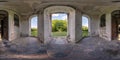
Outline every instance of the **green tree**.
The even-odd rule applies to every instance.
[[[59,31],[57,32],[67,31],[67,21],[65,20],[52,20],[52,32],[54,32]]]

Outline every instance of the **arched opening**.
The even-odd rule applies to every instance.
[[[105,27],[106,25],[106,15],[104,13],[100,18],[100,27]]]
[[[112,15],[112,40],[120,40],[120,10],[115,10],[117,11],[113,11],[111,15]]]
[[[8,40],[8,12],[3,10],[0,10],[0,40]]]
[[[100,26],[99,24],[100,29],[99,32],[100,30],[100,35],[101,37],[105,37],[106,39],[106,14],[104,14],[100,16]]]
[[[14,15],[14,26],[19,27],[19,16],[15,14]]]
[[[38,18],[35,14],[35,16],[31,16],[33,17],[29,20],[31,21],[30,24],[31,22],[30,31],[31,31],[30,34],[31,36],[36,37],[37,37],[38,33]]]
[[[74,36],[76,36],[75,33],[75,24],[74,26],[75,22],[75,17],[76,19],[75,14],[75,9],[71,7],[67,6],[53,6],[46,8],[44,11],[44,39],[45,43],[49,43],[52,39],[53,41],[52,37],[51,39],[52,35],[51,33],[52,29],[51,24],[52,26],[51,18],[51,14],[56,13],[60,13],[58,12],[62,13],[60,12],[65,13],[67,13],[69,15],[68,18],[68,24],[67,28],[68,26],[67,31],[67,35],[66,39],[63,39],[60,41],[65,40],[71,42],[75,42],[76,37]]]
[[[67,36],[67,28],[68,24],[67,20],[68,22],[68,17],[66,13],[55,13],[51,14],[51,16],[52,24],[51,22],[52,26],[52,34],[51,32],[52,36],[53,37],[63,37],[63,38]]]
[[[82,16],[82,37],[85,37],[89,35],[89,18],[86,16]]]

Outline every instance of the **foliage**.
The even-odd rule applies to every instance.
[[[88,31],[86,30],[82,30],[82,37],[84,37],[88,36]]]
[[[86,26],[82,26],[82,30],[87,31],[88,31],[88,27]]]
[[[67,31],[67,20],[52,20],[52,32],[58,32]]]
[[[66,36],[67,34],[67,20],[52,20],[52,36]],[[82,26],[82,34],[83,38],[84,36],[88,36],[88,27],[86,26]],[[31,35],[33,36],[37,36],[37,32],[38,34],[37,29],[38,28],[32,28],[31,31]]]
[[[56,37],[60,36],[58,37],[63,36],[67,36],[67,32],[52,32],[52,36]]]
[[[37,28],[31,28],[31,31],[37,31]]]
[[[37,36],[37,32],[38,34],[37,29],[37,28],[31,28],[31,36]]]

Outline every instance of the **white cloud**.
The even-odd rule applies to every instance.
[[[62,17],[62,20],[66,20],[67,19],[67,15],[66,15]]]
[[[37,26],[33,26],[30,28],[37,28]]]
[[[84,26],[88,27],[88,25],[89,24],[85,23],[81,25]]]
[[[59,14],[52,14],[53,17],[55,17],[59,16]]]

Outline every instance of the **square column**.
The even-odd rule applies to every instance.
[[[111,32],[111,25],[112,27],[111,22],[112,19],[111,18],[111,13],[106,13],[106,28],[107,40],[111,41],[111,36],[112,32],[111,34],[112,30]]]
[[[15,15],[14,17],[15,13],[17,15],[15,12],[11,11],[9,11],[8,20],[8,27],[9,27],[8,31],[9,29],[8,34],[9,32],[8,37],[9,37],[8,40],[10,41],[15,40],[15,39],[20,37],[20,34],[19,27],[15,26],[14,23],[15,23],[14,19]],[[19,20],[20,20],[20,19],[19,18]]]
[[[69,38],[71,38],[67,40],[71,43],[74,43],[78,41],[82,38],[82,15],[80,11],[76,10],[74,14],[74,12],[71,12],[69,15],[69,19],[68,24],[69,22],[68,27]]]
[[[23,15],[21,16],[20,25],[20,35],[24,37],[26,37],[30,35],[30,22],[27,15]]]
[[[14,33],[13,29],[14,31],[14,27],[13,23],[14,25],[13,19],[14,21],[14,14],[10,12],[9,13],[8,18],[8,22],[9,30],[8,28],[9,32],[8,30],[9,34],[8,33],[9,39],[8,37],[9,41],[12,41],[13,39]]]
[[[91,28],[90,32],[90,36],[99,36],[99,24],[100,20],[99,19],[99,15],[97,14],[93,15],[91,15],[91,19],[92,17],[90,24],[90,28]]]
[[[44,17],[43,13],[39,13],[38,16],[38,37],[41,42],[44,42]]]
[[[76,10],[75,21],[75,42],[79,41],[82,37],[82,15],[80,11]]]

